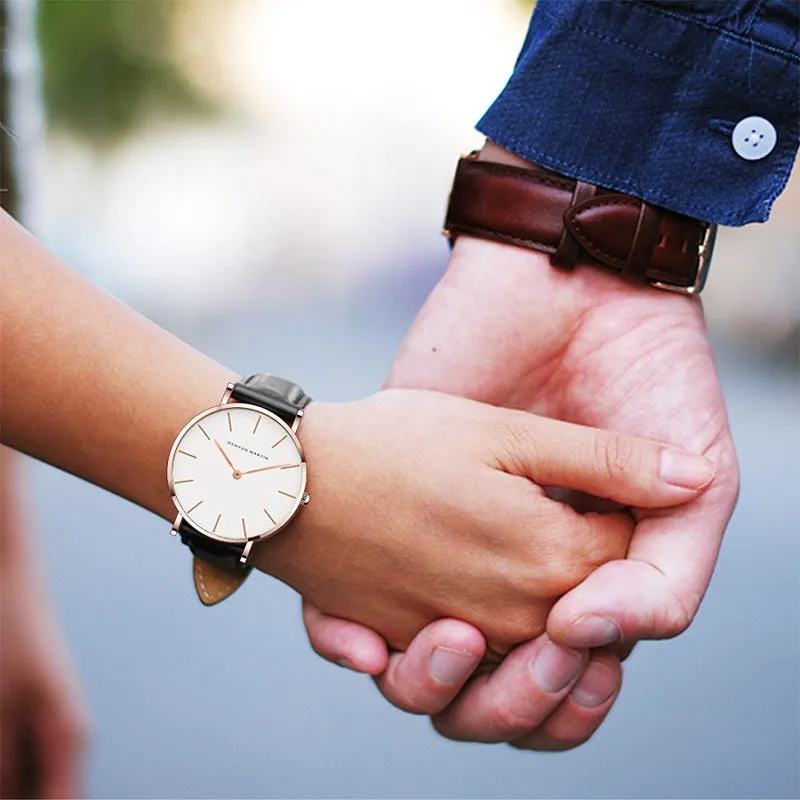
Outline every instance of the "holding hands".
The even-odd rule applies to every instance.
[[[725,526],[735,503],[739,480],[731,438],[698,301],[624,283],[594,268],[577,267],[569,274],[552,268],[543,254],[466,237],[458,240],[447,272],[413,325],[390,373],[389,390],[347,406],[313,403],[304,409],[302,443],[308,458],[310,502],[285,534],[222,546],[249,553],[249,562],[294,587],[306,598],[305,618],[312,644],[321,655],[375,676],[385,697],[403,709],[433,715],[435,725],[445,736],[541,749],[572,747],[589,737],[608,711],[621,685],[620,661],[637,639],[674,637],[690,624],[709,581]],[[2,215],[10,303],[2,331],[9,379],[27,382],[30,392],[3,397],[4,435],[10,444],[117,493],[169,519],[175,515],[162,467],[187,418],[219,411],[218,392],[234,375],[89,286],[46,253]],[[224,488],[209,484],[220,503],[240,487],[252,487],[253,502],[261,501],[258,487],[297,463],[258,451],[204,434],[215,464],[225,473]],[[120,425],[110,408],[136,415],[137,426]],[[39,375],[28,368],[44,355],[55,368]],[[60,414],[50,413],[52,385],[61,391]],[[76,341],[96,343],[76,364]],[[499,666],[471,677],[481,660]]]
[[[548,636],[518,648],[491,676],[476,677],[459,696],[459,691],[486,650],[481,632],[454,619],[437,621],[416,638],[406,653],[389,654],[383,641],[370,630],[330,617],[306,604],[305,619],[313,648],[326,657],[376,675],[386,697],[405,710],[436,715],[433,724],[448,737],[480,741],[505,741],[536,749],[563,749],[584,742],[604,719],[621,685],[620,660],[639,638],[670,638],[690,625],[709,582],[723,534],[738,496],[738,466],[699,300],[629,284],[592,267],[576,267],[571,273],[553,268],[544,254],[462,236],[456,243],[448,269],[411,328],[389,375],[389,387],[423,387],[577,423],[653,438],[709,457],[716,469],[712,485],[691,502],[666,510],[667,502],[616,499],[629,506],[635,524],[626,559],[610,559],[557,602],[547,622]],[[678,483],[703,482],[701,463],[666,455],[663,476]],[[452,680],[437,680],[432,656],[444,651],[463,654],[464,669]],[[515,156],[488,142],[481,157],[501,162],[525,164]],[[532,668],[544,648],[550,652],[548,674],[544,680]],[[614,495],[563,481],[559,485],[607,498]],[[612,462],[624,468],[630,452],[618,449]],[[608,508],[607,504],[591,506],[592,498],[581,497],[581,508]]]
[[[546,495],[545,486],[566,486],[629,506],[659,508],[687,502],[712,480],[713,466],[704,458],[642,439],[589,428],[427,391],[391,390],[349,405],[310,404],[303,423],[303,445],[314,468],[308,480],[312,501],[285,536],[275,536],[255,546],[251,562],[291,585],[319,610],[370,626],[394,648],[404,650],[424,626],[446,616],[470,622],[485,635],[493,652],[501,654],[543,632],[552,604],[603,564],[626,557],[634,522],[624,511],[582,514]],[[686,472],[680,481],[668,469],[685,462]]]

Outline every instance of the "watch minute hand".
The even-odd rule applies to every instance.
[[[277,465],[272,465],[242,472],[243,476],[244,475],[275,469],[294,466],[293,464],[281,464]]]

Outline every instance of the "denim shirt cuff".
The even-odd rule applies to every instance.
[[[539,0],[521,53],[508,84],[477,125],[479,131],[498,144],[531,161],[566,175],[636,196],[654,204],[702,220],[735,226],[767,219],[773,203],[788,181],[800,137],[800,54],[791,10],[784,17],[718,22],[690,12],[691,3],[595,2],[588,0]],[[761,160],[749,161],[737,155],[730,136],[738,121],[751,116],[763,117],[777,129],[775,148]]]

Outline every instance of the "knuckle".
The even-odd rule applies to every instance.
[[[674,638],[687,630],[691,625],[700,605],[704,590],[693,586],[689,579],[686,578],[670,585],[666,580],[662,582],[662,590],[661,597],[651,605],[650,614],[650,627],[653,634],[648,638],[665,639]],[[649,562],[652,568],[657,570],[663,577],[663,572]]]
[[[506,409],[498,417],[494,433],[495,439],[499,445],[499,451],[513,458],[524,452],[535,458],[537,447],[536,437],[532,435],[530,424],[530,416],[527,412],[511,409]]]
[[[487,710],[486,717],[486,725],[493,734],[496,741],[509,740],[520,736],[530,730],[532,721],[519,714],[507,704],[499,703]]]
[[[616,432],[609,432],[595,438],[595,460],[603,476],[611,480],[621,477],[636,475],[637,455],[637,449],[633,438]]]
[[[532,520],[528,527],[537,533],[522,546],[516,566],[518,571],[515,581],[518,589],[529,601],[555,600],[578,584],[591,570],[585,563],[584,550],[586,546],[586,537],[582,531],[583,523],[579,519],[575,528],[570,522],[567,526],[562,512],[558,511]]]
[[[540,571],[535,580],[536,591],[540,598],[551,603],[578,585],[593,570],[580,547],[567,547],[563,546],[549,553],[547,558],[542,565],[544,571]]]
[[[580,550],[565,553],[558,562],[558,570],[555,574],[554,579],[558,583],[556,597],[559,597],[579,584],[605,559],[598,559],[596,563],[594,559],[588,556],[582,547]]]
[[[701,595],[689,593],[688,587],[674,586],[668,587],[650,602],[638,621],[633,633],[635,638],[657,639],[657,640],[674,638],[687,630],[692,623],[701,599]]]
[[[578,572],[583,572],[580,580],[601,565],[613,560],[625,558],[629,543],[634,531],[634,520],[626,513],[609,513],[599,514],[591,512],[582,519],[583,530],[579,541],[581,548],[579,556],[574,559],[573,567]],[[596,528],[590,523],[600,522],[603,528]]]
[[[676,595],[673,595],[669,602],[663,607],[662,618],[659,622],[658,627],[661,634],[661,638],[673,638],[683,633],[689,628],[693,621],[694,615]]]

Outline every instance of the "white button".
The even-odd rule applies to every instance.
[[[733,148],[740,157],[747,160],[758,160],[764,158],[774,149],[777,139],[776,130],[768,120],[757,116],[752,116],[741,120],[735,127],[732,134],[732,140]]]

